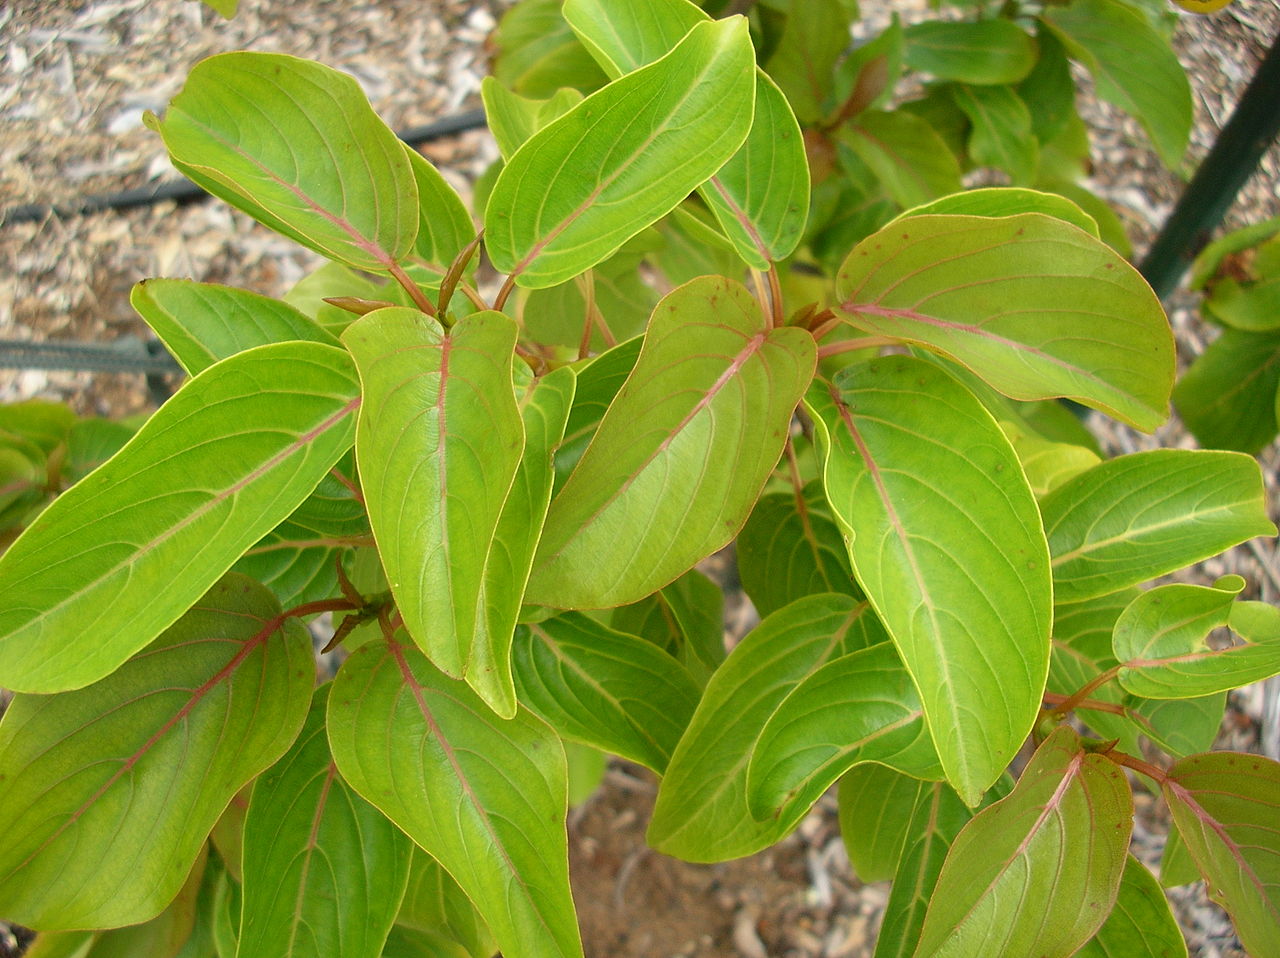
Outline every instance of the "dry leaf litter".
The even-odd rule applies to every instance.
[[[60,204],[174,177],[156,137],[142,127],[143,110],[162,111],[196,61],[223,50],[257,49],[311,57],[355,75],[384,120],[398,130],[476,107],[487,60],[486,40],[509,1],[461,2],[414,0],[241,0],[241,12],[228,22],[191,0],[11,0],[0,7],[0,210],[32,202]],[[643,837],[656,785],[645,770],[615,762],[599,792],[571,813],[571,865],[588,956],[841,958],[871,955],[888,886],[861,884],[851,873],[836,825],[834,796],[827,794],[791,838],[752,858],[703,867],[681,863],[646,848]],[[146,209],[0,226],[0,339],[102,342],[149,335],[128,304],[129,287],[141,277],[164,276],[223,282],[278,296],[318,261],[217,201],[179,207],[168,201]],[[1213,18],[1184,17],[1175,42],[1195,89],[1196,125],[1186,171],[1205,153],[1280,26],[1280,0],[1241,0]],[[1093,187],[1117,206],[1141,253],[1172,207],[1182,183],[1158,163],[1133,119],[1089,97],[1089,77],[1079,75],[1097,161]],[[149,408],[142,376],[0,370],[0,403],[36,397],[67,400],[82,414],[123,415]],[[1274,682],[1234,694],[1219,745],[1280,756],[1280,710]],[[1243,955],[1224,913],[1195,885],[1171,893],[1194,957],[1229,958]],[[475,179],[498,154],[488,134],[479,130],[426,146],[423,151],[466,198]],[[1253,596],[1280,603],[1280,571],[1273,543],[1254,543],[1198,570],[1205,580],[1235,570],[1249,579]],[[1280,152],[1273,147],[1229,214],[1228,228],[1280,214]],[[1099,417],[1092,424],[1112,452],[1193,443],[1175,420],[1149,438]],[[1168,820],[1160,805],[1140,789],[1134,849],[1148,864],[1157,865]],[[1170,305],[1183,368],[1213,335],[1194,318],[1194,298],[1182,292]],[[1262,456],[1273,512],[1280,508],[1280,453],[1274,443]],[[750,604],[738,602],[725,631],[730,642],[752,623]],[[20,953],[17,934],[0,926],[0,956]],[[863,0],[868,24],[885,19],[891,4]],[[909,20],[924,13],[924,0],[892,4]]]

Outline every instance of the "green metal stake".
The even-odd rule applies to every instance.
[[[1162,300],[1172,293],[1196,256],[1210,240],[1212,231],[1220,223],[1242,186],[1255,170],[1261,158],[1280,131],[1280,38],[1277,38],[1241,97],[1230,118],[1183,193],[1138,268]]]

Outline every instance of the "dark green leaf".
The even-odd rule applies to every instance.
[[[562,0],[526,0],[508,8],[491,40],[494,50],[493,74],[496,79],[515,92],[527,97],[540,98],[550,97],[566,86],[586,92],[598,88],[606,79],[590,54],[574,35],[561,14]]]
[[[918,805],[932,800],[937,784],[925,782],[879,764],[869,763],[851,768],[840,780],[838,795],[840,832],[852,866],[859,879],[867,883],[893,879],[907,845],[917,839],[911,828]]]
[[[1280,424],[1280,332],[1246,332],[1228,329],[1209,345],[1180,379],[1172,394],[1182,420],[1203,446],[1257,454],[1275,438]]]
[[[491,958],[498,948],[483,920],[458,884],[434,859],[415,846],[410,867],[409,880],[396,925],[420,931],[438,933],[456,942],[464,954],[476,958]]]
[[[1026,77],[1036,63],[1037,49],[1035,42],[1010,19],[989,19],[970,22],[947,22],[935,20],[914,24],[905,30],[904,59],[909,67],[943,80],[992,85],[1016,83]]]
[[[859,115],[854,123],[841,129],[838,140],[853,151],[873,172],[892,199],[905,209],[917,206],[961,189],[960,168],[954,156],[940,135],[924,120],[906,111],[887,112],[870,110]]]
[[[971,124],[968,146],[971,158],[976,165],[996,168],[1007,173],[1014,184],[1030,184],[1035,180],[1038,169],[1038,142],[1032,134],[1032,118],[1030,110],[1012,89],[1006,86],[989,86],[958,84],[951,87],[951,92],[961,110],[969,117]]]

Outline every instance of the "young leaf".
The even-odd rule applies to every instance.
[[[501,515],[520,462],[524,427],[511,387],[513,350],[517,332],[514,322],[498,312],[484,312],[462,318],[447,334],[435,320],[408,307],[378,309],[352,324],[342,337],[359,369],[365,398],[357,430],[357,457],[371,523],[390,585],[410,635],[440,670],[484,687],[485,699],[509,715],[515,702],[479,675],[480,663],[502,662],[509,637],[488,633],[486,570]]]
[[[0,593],[25,598],[0,609],[0,671],[10,689],[45,692],[81,687],[108,674],[180,616],[249,548],[299,505],[352,443],[359,393],[352,366],[344,351],[320,344],[296,342],[258,347],[217,363],[186,384],[115,457],[57,499],[0,559]]]
[[[919,957],[941,953],[972,955],[1026,954],[1070,955],[1096,933],[1114,904],[1126,859],[1133,812],[1132,796],[1122,770],[1107,759],[1083,751],[1076,733],[1065,727],[1056,730],[1039,748],[1011,795],[980,813],[964,827],[953,844],[938,879],[915,954]]]
[[[861,597],[853,578],[843,537],[831,514],[819,483],[805,485],[802,492],[771,493],[760,498],[739,535],[736,544],[739,574],[744,588],[762,618],[803,596],[819,592],[841,592]]]
[[[207,189],[279,232],[326,256],[358,268],[379,271],[392,267],[412,249],[418,231],[419,213],[416,183],[404,146],[373,111],[355,79],[319,64],[280,54],[237,52],[212,56],[196,65],[162,121],[151,118],[176,164]]]
[[[1076,954],[1076,958],[1187,958],[1186,942],[1160,885],[1148,869],[1130,854],[1126,860],[1115,905],[1096,935]]]
[[[154,279],[138,282],[130,293],[131,304],[190,375],[195,375],[220,360],[255,346],[299,340],[338,345],[336,337],[287,303],[250,292],[221,285],[169,279]]]
[[[479,909],[508,958],[544,958],[583,955],[569,886],[566,833],[567,789],[563,750],[556,736],[542,721],[521,710],[511,719],[500,719],[466,684],[447,678],[411,646],[376,641],[357,650],[341,667],[330,697],[328,723],[330,742],[339,771],[358,793],[377,806],[449,872]]]
[[[518,628],[513,649],[513,668],[516,678],[518,700],[564,736],[644,765],[662,774],[698,703],[701,691],[686,669],[670,655],[643,639],[614,630],[579,613],[568,613]]]
[[[1229,574],[1210,587],[1182,584],[1160,586],[1142,594],[1126,609],[1115,625],[1114,652],[1122,666],[1118,679],[1128,691],[1151,699],[1179,699],[1229,690],[1280,673],[1280,610],[1265,603],[1234,603],[1246,580]],[[1215,651],[1205,643],[1209,633],[1237,619],[1256,627],[1255,635],[1241,634],[1247,643]]]
[[[397,914],[408,878],[412,842],[380,812],[354,792],[336,771],[325,733],[325,717],[331,683],[316,690],[302,733],[286,755],[259,778],[254,787],[244,827],[244,880],[238,954],[247,958],[302,958],[340,955],[344,958],[379,958],[387,934]]]
[[[1277,534],[1266,514],[1262,480],[1256,461],[1236,453],[1174,449],[1159,449],[1122,456],[1102,463],[1051,492],[1040,504],[1051,550],[1056,601],[1074,602],[1114,592],[1194,563],[1254,537]]]
[[[886,635],[867,604],[844,595],[810,595],[771,615],[742,640],[711,679],[688,728],[677,747],[661,784],[648,832],[648,842],[657,850],[692,861],[717,861],[749,855],[784,837],[786,830],[777,822],[757,822],[747,808],[747,766],[766,720],[797,684],[830,659],[883,641]]]
[[[109,676],[87,688],[56,695],[14,697],[0,725],[0,820],[5,821],[7,838],[0,848],[0,915],[40,929],[104,928],[144,921],[159,913],[182,887],[212,827],[237,791],[286,751],[302,725],[314,678],[309,633],[295,620],[278,623],[279,607],[267,591],[244,577],[228,575],[158,639]]]
[[[937,366],[909,357],[896,355],[849,367],[837,374],[834,385],[816,383],[807,398],[825,461],[823,482],[836,519],[844,531],[854,572],[895,643],[920,692],[927,720],[947,778],[971,806],[997,778],[1029,733],[1039,709],[1048,667],[1051,596],[1048,553],[1036,504],[1007,439],[977,399]],[[997,717],[988,707],[995,699],[1005,704]]]
[[[862,762],[877,762],[920,778],[940,778],[943,773],[925,725],[918,693],[892,645],[886,642],[830,661],[799,683],[768,719],[752,754],[747,773],[747,805],[757,821],[775,818],[790,827],[798,823],[822,795],[846,770]]]
[[[486,246],[496,268],[516,277],[522,286],[537,288],[560,283],[604,260],[632,236],[667,213],[722,166],[746,139],[753,112],[754,58],[744,18],[700,24],[665,57],[609,84],[527,141],[504,168],[490,196],[485,214]]]
[[[1280,952],[1280,806],[1280,763],[1254,755],[1222,752],[1187,757],[1170,768],[1162,789],[1181,838],[1208,884],[1209,896],[1227,908],[1244,948],[1256,956]]]
[[[1172,335],[1158,300],[1136,270],[1094,237],[1058,219],[1032,213],[1002,218],[942,215],[905,218],[872,235],[850,253],[836,280],[842,311],[859,329],[917,344],[960,362],[1005,395],[1021,400],[1067,397],[1103,410],[1148,432],[1165,419],[1174,372]]]
[[[1142,123],[1165,165],[1177,169],[1186,150],[1192,122],[1192,101],[1189,83],[1168,41],[1159,35],[1141,13],[1120,0],[1073,0],[1070,4],[1049,6],[1044,9],[1043,21],[1056,33],[1072,56],[1090,69],[1100,97],[1130,112]]]
[[[1011,20],[1002,18],[968,22],[927,21],[908,27],[904,32],[904,59],[909,68],[933,75],[938,79],[985,85],[999,85],[1016,83],[1028,75],[1036,63],[1037,51],[1035,42]]]
[[[770,329],[753,297],[738,283],[721,277],[704,277],[672,291],[655,309],[640,357],[574,471],[552,503],[528,590],[528,601],[560,608],[608,607],[636,601],[668,583],[727,542],[737,533],[783,449],[789,418],[814,369],[815,349],[809,333],[793,328]]]

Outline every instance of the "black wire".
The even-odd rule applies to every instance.
[[[0,225],[43,220],[48,217],[70,218],[110,210],[122,210],[146,206],[167,200],[183,205],[208,199],[210,195],[191,181],[181,180],[107,194],[85,197],[68,206],[55,206],[47,204],[25,204],[12,207],[0,213]],[[415,146],[485,126],[484,110],[469,111],[428,124],[414,127],[398,132],[397,136],[408,145]]]

